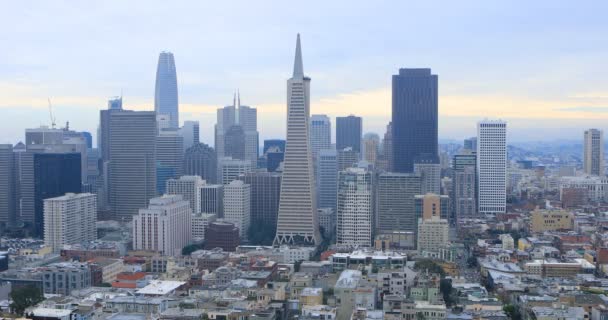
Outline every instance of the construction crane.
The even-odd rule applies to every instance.
[[[49,114],[50,114],[51,126],[52,129],[55,129],[56,124],[56,120],[53,114],[52,106],[50,98],[48,98]]]

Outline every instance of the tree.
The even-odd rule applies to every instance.
[[[429,259],[428,259],[417,260],[414,266],[415,271],[416,270],[427,270],[429,271],[427,272],[440,274],[441,278],[445,277],[445,272],[441,266],[435,262]]]
[[[440,291],[442,294],[444,301],[445,302],[447,307],[450,307],[454,301],[453,302],[452,295],[451,296],[453,288],[450,280],[445,278],[440,280]]]
[[[256,245],[272,245],[274,238],[276,234],[276,227],[270,226],[262,220],[257,219],[252,221],[248,230],[248,238],[251,244]]]
[[[22,316],[26,308],[33,306],[43,301],[44,297],[41,290],[34,286],[24,286],[26,287],[17,288],[13,289],[10,295],[12,302],[10,305],[12,312]]]
[[[476,257],[472,256],[467,259],[467,266],[470,268],[476,268],[478,266],[478,262]]]
[[[503,310],[507,316],[509,316],[510,319],[515,320],[522,320],[522,318],[519,308],[511,304],[510,304],[503,306]]]
[[[191,253],[200,249],[202,249],[203,248],[199,245],[195,244],[191,244],[182,248],[182,254],[183,256],[187,256],[191,255]]]

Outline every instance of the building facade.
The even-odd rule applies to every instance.
[[[478,123],[477,152],[477,166],[478,212],[481,214],[493,214],[506,212],[507,145],[506,146],[507,124],[503,121],[493,121],[485,120]]]
[[[182,195],[183,199],[189,202],[191,208],[194,214],[198,214],[202,212],[202,208],[201,204],[202,198],[202,190],[206,182],[199,176],[182,176],[178,179],[171,179],[167,180],[166,187],[166,193],[170,195]]]
[[[362,124],[362,118],[352,115],[344,117],[336,117],[336,149],[341,150],[347,148],[349,148],[361,155]]]
[[[159,56],[157,68],[155,88],[155,112],[158,114],[168,115],[170,119],[169,123],[171,128],[175,129],[179,128],[179,119],[178,92],[176,70],[174,57],[171,52],[161,52]]]
[[[64,245],[68,245],[85,243],[97,239],[97,232],[96,228],[97,214],[96,195],[88,193],[75,194],[70,192],[65,195],[53,198],[44,199],[44,235],[45,245],[52,247],[54,252],[60,252]]]
[[[239,230],[239,235],[242,240],[246,240],[251,222],[251,186],[240,180],[235,180],[224,186],[223,208],[224,212],[223,218],[227,221],[235,225]]]
[[[329,117],[325,115],[311,115],[310,120],[310,139],[311,149],[313,160],[316,160],[318,155],[321,150],[326,150],[331,149],[331,122]]]
[[[604,152],[604,146],[603,131],[596,129],[590,129],[585,131],[584,136],[584,148],[583,165],[585,174],[601,176],[605,175]]]
[[[416,232],[415,196],[420,194],[421,190],[421,176],[413,173],[383,173],[378,176],[376,198],[377,211],[376,212],[376,225],[379,232],[404,231]]]
[[[336,221],[336,242],[338,245],[370,247],[372,241],[373,219],[374,206],[373,201],[373,192],[372,173],[362,168],[350,168],[340,172],[338,178],[337,208]]]
[[[208,183],[217,183],[217,158],[214,149],[203,143],[197,143],[185,150],[183,166],[183,171],[185,175],[198,175]]]

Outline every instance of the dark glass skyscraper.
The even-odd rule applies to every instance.
[[[170,52],[160,52],[157,68],[155,90],[155,110],[157,114],[164,114],[170,116],[170,128],[177,129],[179,126],[178,103],[178,92],[176,70],[174,58],[173,54]]]
[[[352,115],[345,117],[336,117],[336,150],[342,150],[349,147],[360,155],[361,151],[362,125],[362,118]]]
[[[431,69],[400,69],[398,74],[392,76],[392,110],[393,168],[394,172],[413,172],[415,159],[433,159],[438,157],[438,76],[431,74]]]
[[[184,157],[183,170],[184,168],[184,174],[189,175],[196,175],[201,177],[209,183],[216,183],[217,169],[217,158],[214,149],[203,143],[197,143],[186,150]]]
[[[43,234],[44,227],[43,200],[49,198],[61,196],[67,193],[81,193],[81,158],[80,153],[41,153],[34,155],[34,184],[35,208],[34,231],[35,235],[41,237]]]

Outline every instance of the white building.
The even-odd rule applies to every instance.
[[[339,173],[338,180],[337,211],[337,238],[336,243],[340,245],[357,246],[371,246],[373,210],[372,195],[372,174],[363,168],[349,168]]]
[[[192,211],[188,202],[184,200],[181,195],[166,195],[150,199],[148,208],[138,210],[139,214],[134,216],[132,224],[133,246],[134,250],[145,250],[158,252],[165,255],[180,255],[182,248],[191,242],[191,221]]]
[[[563,190],[571,188],[578,189],[582,189],[586,190],[586,195],[590,201],[604,201],[608,200],[608,177],[592,176],[570,176],[568,177],[561,177],[559,182],[560,194],[560,200],[563,195]]]
[[[591,175],[602,176],[605,174],[604,167],[604,146],[603,131],[596,129],[589,129],[584,132],[584,153],[583,157],[584,163],[584,173]]]
[[[226,157],[219,159],[218,163],[219,175],[219,179],[221,184],[227,185],[232,181],[237,179],[239,175],[247,173],[252,171],[252,162],[248,160],[243,160],[233,159],[230,157]]]
[[[434,251],[441,247],[445,247],[449,242],[449,222],[445,219],[440,219],[438,216],[434,216],[429,219],[418,219],[417,248],[418,252],[427,251]]]
[[[478,191],[478,210],[480,214],[493,214],[506,212],[506,199],[507,157],[506,134],[507,126],[506,122],[500,120],[496,121],[485,120],[478,123],[477,155]]]
[[[235,180],[224,186],[224,200],[223,198],[224,219],[229,222],[233,223],[239,230],[241,239],[246,239],[251,222],[250,205],[251,190],[250,185],[246,184],[243,181]]]
[[[310,100],[310,78],[304,75],[300,39],[298,34],[294,61],[293,76],[287,82],[287,129],[286,144],[283,164],[284,168],[282,177],[276,236],[274,242],[276,244],[294,244],[300,236],[304,243],[315,245],[320,243],[315,195],[315,188],[309,130]]]
[[[217,219],[217,214],[212,214],[203,213],[201,214],[192,214],[192,237],[194,241],[200,241],[205,239],[205,232],[210,223]]]
[[[325,115],[311,115],[310,120],[310,141],[312,156],[315,161],[317,156],[321,150],[327,150],[331,149],[331,122],[329,117]]]
[[[166,185],[166,193],[172,195],[182,195],[184,200],[189,201],[192,210],[194,214],[201,213],[201,204],[202,190],[206,182],[199,176],[182,176],[178,179],[171,179],[167,180]]]
[[[97,217],[97,198],[95,194],[85,193],[78,194],[68,193],[66,195],[54,198],[49,198],[44,200],[44,233],[45,245],[52,247],[55,252],[58,252],[66,245],[83,243],[97,239],[96,225]]]
[[[441,180],[441,163],[434,163],[432,160],[427,162],[414,162],[414,173],[421,175],[421,193],[424,194],[431,193],[436,194],[440,194],[441,192],[440,184]]]

